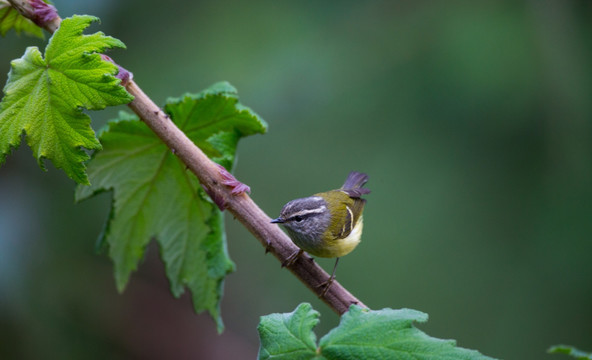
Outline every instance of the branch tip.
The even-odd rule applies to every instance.
[[[57,9],[52,5],[46,3],[41,0],[28,0],[29,3],[32,9],[32,15],[31,20],[37,25],[43,28],[45,28],[47,24],[51,22],[58,17]]]

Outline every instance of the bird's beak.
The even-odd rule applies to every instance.
[[[277,218],[272,220],[271,219],[271,223],[284,223],[284,219],[283,219],[280,217]]]

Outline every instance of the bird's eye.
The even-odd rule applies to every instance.
[[[303,219],[303,217],[301,216],[295,216],[294,219],[296,222],[301,222]]]

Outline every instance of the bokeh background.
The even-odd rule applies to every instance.
[[[586,0],[496,1],[201,1],[54,1],[62,16],[86,13],[100,16],[102,23],[91,27],[123,40],[129,49],[109,53],[117,62],[133,72],[139,85],[158,103],[188,91],[197,92],[218,81],[227,80],[237,87],[242,101],[269,122],[269,134],[245,139],[240,145],[236,176],[251,186],[253,199],[272,217],[288,200],[340,186],[350,169],[370,174],[363,241],[356,251],[341,260],[338,275],[340,282],[372,308],[412,308],[429,313],[429,322],[418,326],[432,336],[457,339],[459,345],[503,359],[561,359],[544,353],[552,344],[567,343],[592,352],[592,3]],[[271,256],[265,256],[261,245],[231,217],[227,218],[228,248],[238,270],[227,278],[222,311],[227,330],[219,337],[209,316],[193,314],[188,295],[173,300],[154,244],[123,295],[116,292],[109,258],[93,253],[95,241],[108,214],[109,193],[74,205],[74,183],[48,163],[48,173],[40,171],[26,146],[19,147],[0,168],[0,359],[253,359],[259,346],[256,328],[260,316],[274,312],[290,312],[301,302],[310,302],[322,315],[316,332],[319,337],[338,324],[338,318]],[[11,33],[0,41],[0,83],[5,83],[10,60],[21,56],[28,45],[44,46],[44,42]],[[90,114],[96,130],[124,106]],[[329,271],[334,261],[320,260]]]

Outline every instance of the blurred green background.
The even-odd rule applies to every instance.
[[[246,139],[240,144],[236,176],[251,186],[253,199],[272,217],[288,200],[340,186],[351,169],[370,174],[363,243],[339,263],[338,280],[373,309],[409,307],[429,313],[430,322],[418,326],[432,336],[457,339],[459,345],[504,359],[561,359],[562,355],[545,355],[547,347],[564,342],[592,352],[592,2],[586,1],[314,1],[54,1],[63,17],[87,12],[103,19],[89,30],[102,31],[123,40],[129,48],[108,54],[134,74],[137,82],[156,103],[188,91],[197,92],[218,81],[227,80],[237,87],[242,101],[269,122],[269,134]],[[257,326],[261,314],[292,311],[299,302],[310,302],[323,315],[316,331],[319,338],[338,323],[339,318],[272,258],[265,255],[259,243],[231,217],[227,217],[229,250],[238,270],[227,278],[222,311],[227,330],[219,337],[210,318],[193,313],[188,296],[173,300],[154,244],[122,296],[116,292],[110,259],[93,253],[95,241],[108,214],[109,193],[76,205],[73,201],[74,183],[48,163],[49,172],[40,172],[27,146],[20,146],[0,169],[0,359],[253,359],[258,352]],[[28,45],[44,46],[44,42],[11,33],[0,41],[0,83],[5,83],[10,60],[21,56]],[[96,130],[124,106],[90,114]],[[334,261],[320,260],[329,271]]]

